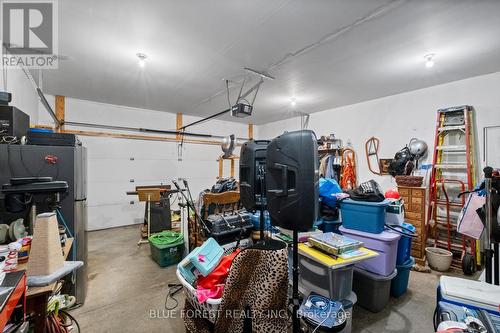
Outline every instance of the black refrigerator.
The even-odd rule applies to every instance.
[[[88,280],[87,269],[87,159],[86,147],[81,146],[49,146],[0,144],[0,184],[7,184],[13,177],[51,177],[55,180],[66,181],[69,187],[66,193],[62,194],[60,198],[61,212],[69,230],[75,239],[67,260],[78,260],[84,262],[84,266],[66,278],[66,292],[76,297],[78,303],[84,303],[86,297]],[[29,225],[29,211],[15,214],[10,213],[5,210],[5,203],[0,193],[0,223],[8,224],[20,217],[24,218],[26,227]],[[37,205],[37,214],[45,212],[49,210],[48,206],[42,203]]]

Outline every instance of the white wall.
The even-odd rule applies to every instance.
[[[218,172],[217,158],[222,152],[220,146],[193,144],[184,144],[182,161],[178,162],[177,151],[177,143],[100,137],[80,136],[79,138],[88,151],[88,229],[93,230],[126,225],[142,222],[144,211],[144,203],[137,203],[137,196],[127,196],[125,191],[132,191],[137,185],[171,184],[171,180],[180,177],[187,178],[194,196],[205,188],[209,188],[215,183]],[[171,113],[131,108],[68,98],[66,98],[66,121],[87,122],[120,126],[139,127],[166,130],[176,130],[176,115]],[[211,121],[189,128],[189,131],[217,135],[227,135],[234,134],[240,137],[248,137],[247,125],[220,121]],[[40,124],[51,124],[51,120],[46,111],[40,107]],[[186,124],[198,118],[184,116],[183,122]],[[92,131],[110,131],[101,129],[87,128],[78,129]],[[229,175],[229,163],[226,163],[225,177]],[[50,103],[54,102],[54,96],[46,96]],[[77,129],[75,126],[67,129]],[[129,201],[136,201],[132,205]]]
[[[1,89],[8,92],[12,93],[12,101],[10,105],[16,106],[19,109],[26,113],[30,116],[30,122],[35,125],[38,121],[38,109],[39,101],[37,93],[26,76],[21,69],[7,69],[5,72],[5,76],[1,74],[0,82],[2,82]]]
[[[483,158],[482,142],[482,130],[484,126],[500,125],[500,72],[492,74],[476,77],[406,93],[391,96],[311,114],[309,124],[309,129],[314,130],[318,136],[333,133],[345,143],[350,139],[357,154],[358,170],[358,180],[364,181],[375,178],[384,188],[394,187],[395,183],[390,176],[377,176],[369,171],[365,155],[365,141],[373,136],[380,138],[380,158],[390,158],[412,138],[417,137],[426,141],[431,149],[428,159],[432,164],[432,151],[436,122],[436,109],[467,104],[474,106],[476,114],[481,163]],[[300,118],[294,118],[258,126],[256,136],[261,139],[272,138],[286,131],[290,131],[300,129]],[[300,108],[300,100],[296,105]]]

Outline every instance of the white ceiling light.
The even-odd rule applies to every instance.
[[[138,63],[141,68],[143,68],[145,65],[145,60],[147,57],[147,55],[143,53],[138,53],[135,55],[139,58],[139,62]]]
[[[290,97],[290,103],[292,107],[296,106],[296,98],[292,97],[291,99]]]
[[[434,59],[435,54],[429,54],[425,56],[424,57],[426,61],[425,64],[426,68],[432,68],[434,66],[434,62],[433,57]]]

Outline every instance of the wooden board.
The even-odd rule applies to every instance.
[[[150,201],[151,202],[159,202],[161,198],[161,189],[159,188],[139,188],[137,189],[139,200],[139,201],[144,202]]]

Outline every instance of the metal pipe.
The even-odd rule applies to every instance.
[[[259,178],[260,182],[260,192],[261,190],[260,197],[260,222],[259,226],[260,232],[260,240],[262,241],[264,240],[265,218],[264,213],[266,209],[264,205],[264,199],[265,177],[265,171],[264,166],[260,165],[258,169]]]
[[[218,136],[209,134],[189,132],[170,130],[161,130],[145,128],[140,128],[120,126],[110,125],[97,124],[93,123],[77,122],[71,121],[65,121],[60,125],[63,125],[99,128],[115,130],[126,131],[132,131],[144,133],[153,133],[171,135],[176,135],[207,138],[216,139],[223,139],[223,136]],[[237,140],[243,141],[247,141],[250,139],[246,138],[237,137]]]
[[[485,279],[486,283],[492,283],[492,273],[493,265],[492,267],[493,253],[491,246],[492,218],[492,191],[492,178],[493,168],[489,167],[485,167],[483,170],[485,178],[486,202],[486,224],[485,247],[484,251],[485,253]]]
[[[36,221],[37,211],[37,206],[35,202],[33,200],[33,203],[31,207],[30,216],[30,222],[29,229],[32,234],[34,231],[34,226]]]
[[[59,120],[46,99],[45,96],[40,88],[35,81],[33,77],[29,71],[24,65],[20,65],[21,68],[36,91],[39,97],[42,104],[49,114],[53,119],[57,126],[61,126],[62,125],[60,120]]]
[[[500,258],[499,249],[499,245],[498,243],[494,243],[493,245],[494,257],[493,265],[494,267],[493,272],[494,270],[494,284],[498,286],[499,284],[500,286],[500,264],[499,260]]]
[[[36,90],[39,96],[40,100],[42,104],[48,112],[53,119],[56,124],[56,125],[60,126],[62,125],[60,120],[59,120],[54,112],[50,106],[43,93],[40,88],[37,87]]]
[[[113,130],[132,131],[147,133],[157,133],[173,135],[177,135],[177,134],[196,137],[213,138],[215,136],[208,134],[197,133],[174,131],[176,130],[160,130],[144,128],[128,127],[123,126],[107,125],[91,123],[80,122],[68,121],[63,122],[65,125],[74,126],[89,127],[109,129]]]
[[[299,333],[300,326],[300,322],[298,317],[299,301],[299,292],[298,283],[299,273],[298,250],[298,231],[293,229],[293,250],[292,259],[293,263],[292,274],[292,313],[293,333]]]
[[[99,132],[89,131],[75,130],[63,129],[60,133],[65,133],[78,135],[83,136],[105,137],[109,137],[121,139],[126,139],[139,140],[152,141],[173,142],[180,143],[178,139],[174,137],[160,136],[155,136],[132,134],[117,133],[107,132]],[[220,141],[216,140],[187,139],[182,140],[184,143],[195,144],[220,145]]]

